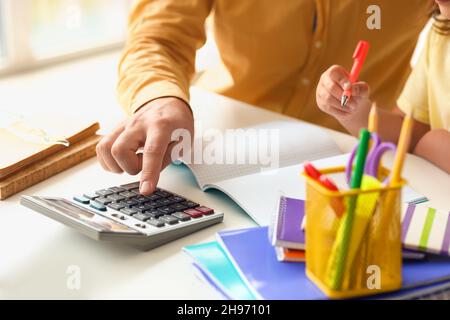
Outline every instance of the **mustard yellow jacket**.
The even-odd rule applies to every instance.
[[[417,37],[427,21],[429,2],[425,0],[138,0],[130,14],[128,38],[119,67],[118,95],[121,105],[130,114],[147,102],[158,97],[173,96],[189,101],[189,88],[195,69],[195,51],[205,43],[205,19],[212,13],[215,39],[220,52],[222,64],[216,68],[205,72],[198,81],[199,85],[236,99],[332,128],[341,129],[336,120],[320,111],[315,104],[315,89],[321,74],[334,63],[350,68],[352,63],[352,55],[357,42],[362,39],[370,41],[371,49],[359,79],[369,82],[372,97],[380,107],[392,108],[399,93],[410,72],[410,59],[416,44]],[[380,18],[380,29],[376,29],[376,17]]]

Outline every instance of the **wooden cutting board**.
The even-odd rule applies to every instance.
[[[81,162],[95,156],[96,152],[95,148],[101,137],[98,135],[91,135],[91,136],[72,144],[68,147],[63,148],[57,152],[21,168],[21,169],[0,179],[0,200],[3,200],[58,173],[72,167]]]

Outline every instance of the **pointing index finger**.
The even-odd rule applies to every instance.
[[[170,142],[170,136],[167,132],[158,130],[150,130],[147,134],[145,145],[143,150],[142,169],[140,188],[140,193],[145,195],[149,194],[155,190],[159,177],[165,153],[166,153],[167,147]]]

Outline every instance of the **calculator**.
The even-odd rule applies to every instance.
[[[213,209],[166,190],[159,188],[152,194],[146,196],[139,194],[139,181],[123,185],[111,187],[96,191],[75,196],[71,199],[53,197],[31,196],[21,196],[21,204],[77,230],[91,239],[117,242],[133,246],[144,250],[148,250],[201,229],[223,221],[223,213],[218,212]]]

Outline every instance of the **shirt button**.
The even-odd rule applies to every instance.
[[[307,78],[302,78],[301,80],[301,84],[305,86],[306,86],[310,85],[311,81]]]

